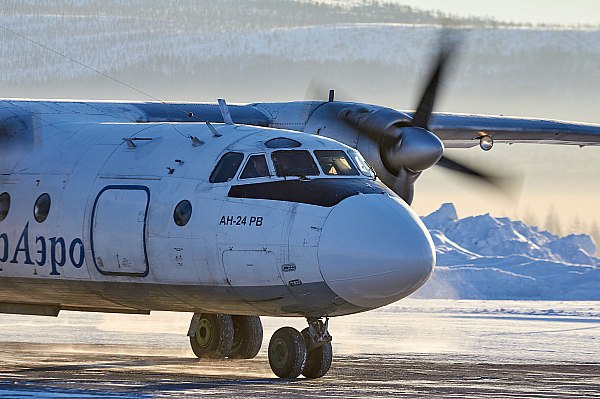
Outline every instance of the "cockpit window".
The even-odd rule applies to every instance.
[[[319,171],[310,153],[304,150],[279,150],[272,153],[272,159],[275,165],[277,176],[283,177],[290,176],[297,176],[302,177],[319,175]]]
[[[254,178],[261,177],[265,177],[270,176],[270,174],[265,156],[261,154],[259,155],[254,155],[250,156],[240,176],[240,179]]]
[[[212,183],[217,183],[226,182],[230,180],[234,177],[242,162],[244,157],[243,153],[230,152],[223,155],[219,161],[215,168],[211,174],[209,181]]]
[[[349,150],[349,153],[351,157],[355,162],[362,174],[371,178],[375,177],[373,171],[366,161],[359,152],[358,152],[354,150]]]
[[[314,153],[324,173],[328,175],[340,175],[344,176],[353,175],[359,175],[359,172],[348,158],[345,152],[341,150],[315,150]]]

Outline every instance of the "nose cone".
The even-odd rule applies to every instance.
[[[367,308],[376,308],[396,301],[412,293],[426,282],[433,271],[435,263],[435,249],[429,233],[414,211],[400,199],[383,195],[359,195],[348,198],[336,205],[328,217],[322,230],[318,253],[321,272],[326,282],[337,295],[354,305]]]

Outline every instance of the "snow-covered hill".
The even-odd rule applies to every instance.
[[[600,300],[600,259],[595,257],[596,245],[591,237],[583,234],[560,237],[508,218],[495,218],[488,214],[459,219],[453,204],[443,204],[440,209],[422,219],[430,231],[437,249],[437,266],[432,279],[414,296],[426,298],[497,299],[590,300]]]
[[[414,94],[426,74],[438,47],[440,25],[450,26],[446,36],[461,38],[456,73],[448,83],[456,105],[458,100],[483,97],[486,104],[498,99],[499,103],[549,104],[549,99],[559,98],[559,110],[572,101],[577,103],[576,111],[596,115],[595,99],[600,80],[600,30],[518,26],[474,19],[455,19],[384,2],[366,1],[344,6],[309,1],[231,0],[217,2],[203,1],[82,1],[63,0],[47,3],[30,0],[6,0],[0,11],[0,59],[2,96],[123,98],[139,94],[96,73],[95,69],[164,99],[204,101],[227,95],[234,101],[245,101],[298,99],[298,93],[304,93],[309,80],[317,76],[333,87],[346,89],[365,101],[371,94],[378,104],[413,106]],[[568,114],[569,119],[582,119],[573,111]],[[69,57],[90,67],[85,68],[64,57]],[[529,98],[534,91],[542,101]],[[500,99],[504,94],[510,101]]]

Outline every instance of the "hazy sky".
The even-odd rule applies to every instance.
[[[462,16],[489,16],[495,19],[506,21],[570,25],[587,24],[600,25],[600,1],[596,0],[449,0],[385,0],[425,9],[432,9]]]

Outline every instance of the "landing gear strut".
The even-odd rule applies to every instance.
[[[323,322],[319,319],[314,318],[308,319],[309,327],[303,329],[301,333],[307,345],[307,358],[305,367],[302,373],[306,378],[319,378],[325,375],[328,371],[331,365],[332,359],[332,347],[331,342],[332,338],[328,331],[328,318]]]
[[[308,378],[318,378],[324,376],[331,366],[332,356],[331,336],[328,332],[328,317],[324,322],[318,318],[308,318],[309,327],[305,328],[301,333],[290,327],[282,327],[274,333],[270,341],[268,353],[269,363],[273,372],[281,378],[295,378],[302,374]]]

